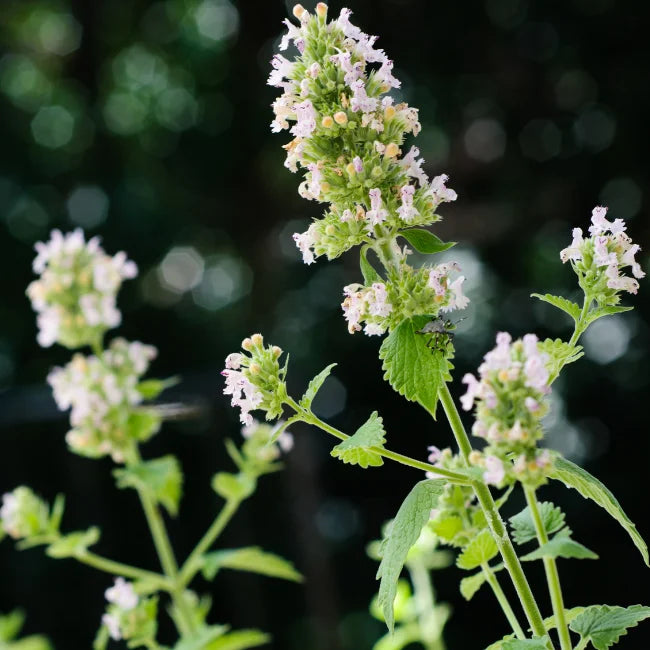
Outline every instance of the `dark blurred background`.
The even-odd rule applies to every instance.
[[[287,134],[272,135],[268,127],[275,90],[265,85],[271,58],[292,3],[215,0],[67,1],[3,0],[0,4],[0,266],[5,292],[0,308],[0,494],[24,482],[50,500],[60,491],[68,494],[65,530],[101,525],[100,553],[156,569],[156,562],[135,494],[114,489],[110,461],[91,461],[68,453],[64,440],[67,417],[57,412],[44,379],[50,368],[70,358],[66,349],[37,347],[34,315],[23,292],[31,278],[32,245],[55,227],[100,235],[108,252],[125,249],[141,268],[139,279],[127,283],[120,298],[124,321],[118,333],[154,344],[161,350],[152,373],[184,377],[169,397],[204,406],[202,419],[168,425],[144,450],[146,457],[177,452],[187,474],[182,514],[170,525],[178,555],[186,555],[211,521],[219,504],[208,483],[215,470],[232,468],[222,448],[225,438],[240,439],[237,415],[221,392],[222,359],[256,330],[291,353],[290,385],[297,394],[326,363],[340,363],[315,404],[320,415],[350,433],[376,408],[385,419],[390,448],[423,458],[429,444],[450,445],[451,435],[443,417],[434,424],[419,407],[403,401],[382,381],[376,339],[348,335],[339,307],[343,285],[359,279],[356,253],[305,268],[290,238],[322,210],[297,196],[298,181],[282,165]],[[476,367],[499,330],[565,338],[571,333],[565,317],[528,296],[533,291],[576,295],[574,276],[558,259],[573,226],[586,227],[595,204],[609,205],[609,216],[628,219],[629,233],[646,250],[650,243],[647,117],[650,113],[648,27],[645,3],[619,0],[491,0],[456,2],[352,0],[353,22],[379,37],[404,85],[398,96],[419,108],[423,130],[417,141],[431,175],[448,172],[459,201],[444,208],[438,236],[461,243],[449,253],[462,264],[472,301],[458,334],[455,395],[461,394],[460,376]],[[308,579],[304,587],[226,571],[197,590],[214,595],[213,621],[269,630],[276,650],[365,650],[384,632],[368,612],[377,565],[363,551],[421,475],[399,465],[361,471],[328,457],[333,442],[320,432],[296,427],[296,446],[283,473],[266,478],[223,537],[223,547],[257,544],[291,558]],[[650,536],[646,486],[650,446],[647,422],[650,352],[648,287],[644,281],[633,312],[597,322],[584,339],[586,358],[566,371],[554,390],[548,443],[596,474],[612,489],[646,538]],[[49,633],[59,648],[88,648],[100,620],[109,577],[72,562],[46,559],[41,549],[19,552],[6,539],[0,547],[0,612],[20,605],[28,611],[28,631]],[[563,503],[576,538],[601,555],[600,563],[559,562],[567,605],[650,603],[649,572],[623,530],[600,509],[571,492],[549,485],[541,496]],[[452,650],[481,648],[507,631],[505,621],[486,590],[467,605],[457,591],[461,572],[454,568],[435,574],[438,595],[455,608],[445,636]],[[650,625],[623,639],[622,648],[648,648]],[[550,613],[540,566],[529,569],[545,613]],[[161,614],[161,641],[171,643],[171,626]]]

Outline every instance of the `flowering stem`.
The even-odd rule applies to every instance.
[[[517,638],[523,640],[526,636],[518,621],[516,616],[510,605],[508,600],[500,585],[496,576],[487,563],[482,563],[481,566],[487,581],[494,593]]]
[[[446,478],[455,483],[463,485],[471,485],[467,477],[459,473],[435,466],[383,448],[375,447],[370,447],[369,450],[381,456],[408,466]],[[310,411],[305,410],[291,398],[289,397],[286,403],[294,409],[304,422],[318,427],[337,438],[341,440],[346,440],[350,437],[337,429],[327,424]]]
[[[544,557],[543,561],[553,609],[562,650],[572,650],[572,644],[567,624],[562,593],[559,576],[555,559],[551,557]],[[548,536],[542,520],[537,501],[535,488],[525,485],[524,490],[527,502],[533,518],[539,544],[541,546],[549,542]]]
[[[408,564],[409,573],[414,587],[414,595],[421,634],[421,640],[427,650],[445,650],[445,645],[442,638],[442,628],[436,611],[435,594],[428,568],[420,561],[413,561]]]
[[[167,578],[160,574],[135,567],[103,557],[86,550],[73,556],[80,562],[116,576],[121,576],[137,580],[142,580],[156,585],[161,589],[168,591],[172,590],[172,586]]]
[[[151,533],[161,565],[165,574],[172,584],[170,591],[175,608],[178,613],[178,622],[179,630],[184,636],[193,632],[195,627],[193,615],[185,600],[183,592],[184,588],[179,578],[178,567],[162,516],[159,509],[147,491],[140,487],[136,487]],[[135,465],[141,461],[137,447],[135,444],[130,459],[126,465]]]
[[[529,623],[535,635],[541,637],[546,634],[541,614],[505,526],[488,487],[484,483],[473,482],[472,485],[509,574],[512,580]],[[463,425],[447,384],[443,383],[439,396],[462,455],[469,466],[469,455],[472,449],[471,444]]]
[[[237,510],[241,502],[239,499],[228,499],[214,521],[188,557],[181,568],[179,576],[179,583],[184,587],[189,584],[194,576],[201,567],[202,559],[203,554],[208,550],[219,536],[231,519]]]

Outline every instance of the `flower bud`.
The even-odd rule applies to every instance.
[[[351,163],[347,164],[345,169],[350,176],[354,176],[356,173],[356,171],[353,163],[349,162]]]
[[[336,233],[336,229],[333,224],[328,224],[325,230],[326,234],[331,236],[335,234]]]
[[[263,337],[261,334],[257,333],[251,336],[251,341],[253,345],[254,346],[258,347],[263,345]]]
[[[272,352],[275,357],[278,358],[280,357],[283,351],[282,350],[279,346],[274,346],[270,349],[272,349]]]
[[[293,8],[293,14],[296,18],[300,19],[306,11],[304,7],[300,4],[296,4]]]
[[[253,343],[250,337],[246,337],[242,342],[241,345],[242,349],[246,350],[247,351],[251,351],[253,348]]]
[[[394,143],[391,143],[387,145],[384,153],[385,157],[389,157],[391,158],[397,156],[400,150],[399,149],[398,145]]]
[[[325,18],[327,15],[328,8],[327,4],[323,3],[324,2],[319,2],[316,6],[316,11],[317,15],[321,18]]]
[[[261,371],[261,367],[256,363],[251,363],[249,367],[250,372],[255,375],[259,375]]]
[[[321,123],[324,128],[330,128],[334,125],[334,121],[332,117],[330,116],[324,116],[322,119]]]
[[[333,117],[335,122],[340,125],[345,125],[348,121],[347,114],[343,111],[339,111],[335,113]]]

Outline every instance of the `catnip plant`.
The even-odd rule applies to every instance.
[[[58,343],[72,350],[90,347],[91,355],[77,351],[65,366],[54,368],[47,378],[59,409],[70,410],[70,428],[65,439],[72,452],[93,459],[109,456],[116,466],[113,472],[118,488],[133,488],[139,497],[161,566],[161,572],[147,570],[100,555],[90,549],[99,541],[100,528],[65,533],[61,531],[65,500],[59,495],[51,506],[25,485],[3,495],[0,510],[0,537],[6,535],[17,541],[20,549],[44,545],[48,556],[58,559],[70,558],[114,576],[105,592],[106,608],[92,648],[103,650],[112,641],[124,641],[129,648],[166,649],[157,639],[157,617],[160,598],[170,599],[168,610],[180,637],[173,650],[220,650],[253,648],[270,642],[270,635],[255,629],[231,630],[229,625],[206,623],[212,605],[208,596],[200,597],[189,587],[199,573],[211,581],[221,569],[243,570],[294,581],[303,579],[289,562],[256,546],[209,551],[241,505],[255,492],[259,478],[281,469],[281,452],[291,449],[292,435],[284,431],[274,444],[268,444],[271,427],[248,418],[242,431],[243,443],[225,442],[237,471],[216,473],[211,486],[225,503],[183,564],[178,563],[164,522],[163,509],[173,518],[179,511],[183,479],[180,461],[173,455],[143,460],[139,447],[157,433],[170,410],[151,401],[176,380],[144,379],[157,351],[153,346],[117,337],[104,344],[106,333],[121,323],[121,314],[117,307],[117,294],[123,281],[136,277],[138,267],[122,252],[110,257],[95,236],[87,242],[80,229],[65,235],[55,229],[47,243],[36,243],[37,256],[32,267],[39,276],[26,290],[38,317],[38,342],[45,347]],[[38,649],[48,647],[39,639],[20,647]],[[14,628],[17,635],[20,623],[14,616]]]
[[[247,424],[253,410],[262,410],[270,422],[288,412],[289,418],[275,427],[272,442],[294,421],[313,425],[340,440],[330,453],[341,461],[366,468],[380,466],[386,458],[427,473],[412,489],[385,532],[377,553],[380,558],[378,603],[390,632],[395,628],[395,600],[400,590],[400,573],[424,534],[457,550],[456,566],[471,573],[459,585],[463,596],[469,600],[487,582],[512,631],[488,647],[492,650],[607,649],[650,613],[650,607],[595,605],[566,608],[556,559],[595,559],[595,554],[573,538],[562,510],[553,503],[538,500],[538,491],[550,481],[558,481],[604,508],[626,530],[648,565],[648,548],[612,493],[587,471],[542,445],[552,385],[563,370],[582,356],[580,337],[594,321],[632,309],[620,304],[623,293],[636,294],[644,274],[635,257],[640,247],[631,240],[621,219],[607,220],[605,207],[594,207],[588,234],[575,227],[572,242],[558,256],[574,270],[583,296],[582,306],[558,295],[532,295],[571,316],[575,327],[570,339],[540,340],[533,332],[518,338],[501,331],[477,372],[461,378],[466,388],[459,405],[475,417],[469,437],[449,388],[452,379],[454,348],[452,315],[468,307],[460,266],[452,261],[415,267],[408,262],[412,249],[429,256],[452,248],[426,228],[440,220],[439,207],[457,198],[444,174],[429,180],[417,147],[406,148],[405,138],[421,131],[417,109],[393,100],[389,92],[401,84],[392,74],[393,63],[370,36],[350,22],[350,9],[342,9],[338,18],[328,21],[326,4],[318,3],[313,14],[297,4],[279,46],[282,52],[294,45],[298,53],[290,59],[276,53],[268,83],[282,91],[273,104],[272,132],[288,131],[294,138],[285,145],[287,169],[304,177],[297,190],[303,198],[325,204],[325,213],[294,239],[307,265],[323,257],[331,260],[359,247],[361,281],[344,287],[342,308],[349,332],[383,337],[379,350],[385,380],[407,400],[420,404],[435,420],[440,404],[454,435],[456,450],[431,448],[425,462],[389,450],[382,419],[376,411],[350,436],[314,415],[312,401],[335,364],[316,375],[300,400],[289,395],[286,384],[287,365],[278,349],[257,334],[244,340],[241,350],[226,358],[225,390]],[[522,566],[525,562],[542,561],[553,611],[544,619]],[[505,523],[499,512],[514,490],[522,490],[528,506]],[[501,586],[505,572],[519,597],[512,603]],[[437,648],[436,640],[416,637],[428,649]],[[404,648],[395,636],[384,648]]]

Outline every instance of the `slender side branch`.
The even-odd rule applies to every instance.
[[[556,562],[554,558],[550,557],[544,557],[543,562],[554,614],[557,624],[557,628],[560,640],[562,650],[572,650],[572,643],[565,615],[565,611],[561,586]],[[548,543],[548,538],[539,509],[535,491],[536,490],[526,485],[524,489],[528,506],[530,508],[539,544],[541,546]]]
[[[546,633],[541,614],[504,523],[488,487],[484,483],[473,482],[474,491],[483,510],[496,543],[515,588],[531,628],[536,636],[543,637]],[[446,382],[440,390],[440,399],[462,455],[468,465],[471,445]],[[551,649],[554,644],[550,643]]]
[[[438,467],[386,449],[377,447],[371,447],[370,450],[378,455],[422,471],[433,473],[443,478],[446,478],[455,483],[463,485],[472,485],[471,480],[462,474]],[[304,409],[291,398],[288,398],[287,402],[306,423],[314,425],[326,432],[341,440],[347,440],[350,436],[347,435],[323,421],[312,413]]]
[[[79,562],[116,576],[121,576],[137,580],[144,580],[151,583],[164,590],[169,591],[173,590],[173,586],[166,577],[158,573],[152,572],[106,558],[89,551],[85,551],[74,556],[74,558]]]
[[[235,514],[241,502],[240,500],[231,499],[227,501],[209,528],[188,557],[181,568],[179,576],[179,583],[184,587],[188,585],[201,567],[201,558],[206,551],[210,548]]]
[[[482,563],[481,567],[488,583],[492,589],[506,617],[518,639],[523,640],[526,636],[518,621],[516,616],[506,596],[501,587],[495,574],[487,563]]]
[[[442,636],[442,627],[436,611],[435,593],[428,568],[419,560],[410,562],[407,566],[414,588],[414,596],[418,613],[418,619],[423,643],[427,650],[445,650],[445,645]]]
[[[183,636],[190,634],[195,630],[194,617],[184,597],[184,589],[179,579],[178,566],[175,557],[160,510],[149,494],[144,488],[136,487],[149,526],[154,543],[162,568],[172,584],[170,592],[175,607],[178,613],[179,630]],[[140,455],[135,445],[130,463],[140,463]]]

